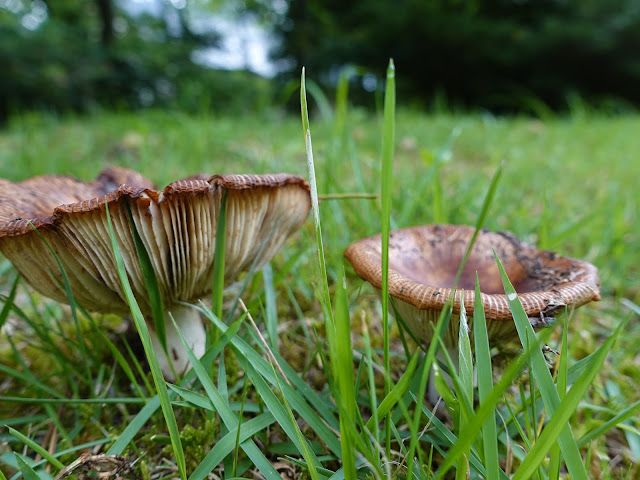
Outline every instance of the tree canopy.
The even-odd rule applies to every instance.
[[[277,30],[284,40],[275,56],[289,58],[294,73],[303,65],[315,76],[321,76],[327,84],[335,81],[335,74],[342,66],[351,64],[382,75],[386,58],[393,58],[400,75],[401,93],[423,103],[442,93],[455,104],[501,110],[527,107],[537,101],[554,108],[566,108],[568,95],[576,94],[592,102],[640,103],[640,58],[633,47],[640,39],[640,3],[636,0],[615,0],[608,2],[593,0],[478,0],[470,1],[448,0],[358,0],[347,2],[339,0],[291,0],[286,14],[288,21],[279,23]]]
[[[365,76],[352,79],[351,100],[371,103],[371,79],[382,79],[388,59],[393,58],[398,70],[399,94],[404,101],[427,106],[436,99],[445,99],[448,105],[504,111],[534,111],[565,108],[572,97],[615,108],[640,105],[640,60],[633,47],[640,43],[640,0],[428,0],[247,0],[241,4],[224,0],[155,0],[156,13],[137,13],[117,0],[3,0],[0,7],[0,119],[16,110],[41,109],[89,111],[97,107],[133,109],[149,106],[174,107],[190,111],[231,108],[252,109],[273,99],[274,87],[298,76],[302,66],[327,89],[335,88],[340,73],[347,67]],[[285,66],[275,83],[244,72],[221,72],[194,63],[194,50],[215,46],[220,39],[215,31],[195,27],[201,18],[225,8],[233,10],[239,17],[249,16],[278,39],[278,48],[272,52],[273,63]]]

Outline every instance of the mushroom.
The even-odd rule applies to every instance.
[[[96,180],[86,183],[67,176],[39,176],[17,183],[2,180],[0,191],[0,250],[34,289],[59,302],[67,302],[60,269],[43,238],[57,255],[68,277],[75,300],[87,310],[126,315],[129,309],[117,272],[108,229],[105,204],[107,204],[132,289],[145,317],[151,319],[151,307],[136,251],[127,205],[136,228],[149,255],[162,297],[165,312],[172,314],[178,326],[198,357],[205,353],[205,331],[197,312],[181,303],[195,301],[212,290],[216,230],[223,194],[227,194],[226,207],[225,282],[236,278],[239,273],[263,267],[278,251],[289,237],[304,223],[310,208],[309,186],[301,177],[285,174],[263,175],[199,175],[171,183],[162,191],[155,191],[151,182],[136,172],[121,168],[111,168],[102,172]],[[186,351],[171,322],[167,322],[166,334],[167,348],[176,371],[183,371],[189,362]],[[147,322],[163,373],[172,378],[171,364],[164,354],[152,322]]]
[[[475,277],[477,271],[490,341],[495,345],[518,341],[518,336],[493,252],[497,253],[533,327],[547,326],[565,305],[576,307],[600,299],[597,269],[589,263],[540,250],[519,240],[509,232],[493,233],[482,229],[478,236],[458,282],[457,289],[465,292],[453,296],[453,314],[443,338],[447,350],[457,350],[461,296],[471,327],[473,319],[475,296]],[[394,299],[394,305],[412,333],[422,342],[430,343],[441,311],[452,297],[455,277],[475,229],[467,226],[433,224],[402,229],[391,232],[389,242],[389,293]],[[345,255],[359,276],[370,283],[380,292],[382,284],[381,251],[381,235],[376,235],[349,245]]]

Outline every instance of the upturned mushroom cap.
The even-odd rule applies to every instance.
[[[107,222],[107,205],[130,283],[143,314],[150,319],[152,312],[134,242],[128,209],[153,266],[166,312],[170,312],[196,356],[204,354],[206,334],[197,312],[179,304],[196,300],[212,290],[216,233],[223,196],[226,192],[225,282],[234,280],[240,272],[261,268],[274,256],[291,234],[300,228],[310,211],[309,186],[302,178],[288,174],[265,175],[197,175],[170,184],[162,191],[155,190],[152,183],[137,172],[121,168],[111,168],[102,172],[96,180],[86,183],[67,176],[43,176],[16,183],[0,179],[0,250],[12,263],[29,284],[44,295],[61,302],[67,302],[61,271],[47,244],[52,248],[62,265],[76,301],[88,310],[126,314],[130,312],[118,275]],[[150,333],[162,370],[169,379],[189,366],[187,352],[173,325],[170,321],[166,328],[166,345],[171,361],[164,353],[154,329]]]
[[[239,272],[260,268],[270,260],[293,232],[299,229],[307,217],[310,207],[309,186],[302,178],[286,174],[264,175],[214,175],[210,177],[197,176],[170,184],[162,191],[155,191],[151,182],[136,172],[120,168],[112,168],[102,172],[96,180],[87,183],[65,176],[43,176],[16,183],[3,180],[0,189],[0,250],[13,264],[29,284],[44,295],[61,302],[67,302],[59,266],[40,236],[44,237],[60,259],[68,277],[76,301],[88,310],[125,314],[129,311],[118,275],[109,237],[105,204],[107,204],[132,288],[144,314],[151,315],[151,310],[126,210],[128,204],[136,227],[151,259],[166,307],[170,308],[179,302],[196,300],[211,290],[217,225],[223,193],[227,191],[227,212],[225,262],[225,280],[232,280]]]
[[[501,341],[518,338],[493,252],[497,253],[530,319],[544,325],[565,306],[577,307],[600,299],[597,269],[589,263],[540,250],[519,240],[509,233],[494,233],[483,230],[479,234],[461,276],[453,305],[453,316],[459,315],[462,296],[467,314],[471,319],[474,311],[476,271],[478,275],[490,339]],[[455,277],[474,231],[473,227],[452,225],[426,225],[393,231],[390,235],[389,252],[389,293],[394,299],[399,312],[415,335],[424,342],[430,342],[440,312],[452,295]],[[349,246],[344,254],[359,276],[380,290],[382,285],[381,250],[381,236],[377,235],[359,241]],[[445,336],[445,344],[449,347],[457,345],[458,322],[453,319]]]

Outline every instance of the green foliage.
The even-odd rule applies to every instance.
[[[112,0],[79,3],[67,0],[51,2],[31,2],[39,5],[42,22],[27,29],[24,25],[30,13],[22,9],[12,13],[0,7],[0,62],[3,66],[3,73],[0,77],[0,122],[12,113],[30,110],[89,112],[98,109],[134,110],[150,107],[175,108],[193,113],[258,110],[266,107],[272,98],[272,88],[268,81],[248,72],[223,72],[200,66],[192,61],[193,51],[216,44],[216,33],[194,34],[179,9],[172,10],[183,19],[180,34],[173,34],[166,15],[158,17],[147,15],[132,16]],[[109,5],[110,17],[106,16],[95,4]],[[168,2],[166,8],[173,9]]]
[[[481,107],[496,110],[518,110],[544,116],[550,108],[569,108],[576,96],[613,108],[625,108],[625,101],[638,105],[640,101],[637,85],[640,77],[638,60],[628,46],[637,42],[640,37],[640,13],[634,0],[606,1],[588,0],[517,2],[506,0],[481,0],[471,1],[441,0],[421,2],[401,0],[392,3],[385,0],[348,2],[319,0],[299,1],[291,0],[285,21],[277,23],[276,30],[283,40],[278,56],[292,60],[291,70],[296,73],[303,66],[326,87],[336,87],[337,73],[344,65],[356,65],[382,79],[384,59],[391,57],[403,73],[398,82],[399,96],[407,101],[412,99],[424,105],[429,102]],[[351,95],[369,104],[373,97],[354,81]]]

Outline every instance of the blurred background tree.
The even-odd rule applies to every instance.
[[[198,31],[193,28],[187,1],[161,0],[155,2],[156,9],[151,13],[123,7],[126,3],[113,0],[78,1],[74,0],[0,0],[0,118],[6,118],[10,113],[28,109],[87,112],[97,108],[134,109],[151,106],[178,108],[192,112],[236,108],[253,108],[269,99],[270,86],[267,81],[256,76],[234,72],[221,72],[195,63],[191,58],[195,50],[217,45],[219,38],[214,30]],[[243,95],[232,95],[233,90],[241,91]]]
[[[365,104],[372,104],[371,91],[379,88],[388,57],[396,62],[401,99],[427,107],[441,100],[447,107],[482,108],[498,111],[523,111],[540,114],[550,109],[566,109],[575,97],[599,106],[617,109],[640,105],[640,57],[635,46],[640,44],[640,0],[353,0],[151,0],[132,2],[121,0],[0,0],[0,118],[27,109],[88,112],[97,108],[134,109],[151,106],[192,111],[254,110],[271,103],[284,83],[298,80],[301,67],[307,67],[308,75],[330,91],[347,67],[353,72],[350,99]],[[250,72],[246,65],[235,72],[206,67],[197,57],[206,49],[220,45],[221,37],[206,19],[222,11],[231,11],[238,24],[249,22],[268,32],[277,47],[271,50],[271,65],[276,77],[267,79]],[[142,2],[154,6],[153,11],[136,9]],[[259,42],[244,47],[268,49]]]
[[[577,95],[589,102],[622,106],[628,102],[639,105],[640,57],[636,48],[640,39],[640,2],[636,0],[447,0],[351,0],[291,0],[284,20],[275,27],[283,41],[275,56],[288,58],[295,74],[303,64],[314,78],[321,78],[327,84],[335,83],[337,73],[344,64],[354,64],[381,76],[385,67],[385,58],[393,57],[399,74],[402,95],[424,105],[439,97],[454,105],[488,108],[492,110],[534,109],[544,105],[556,109],[567,108],[567,99]]]

